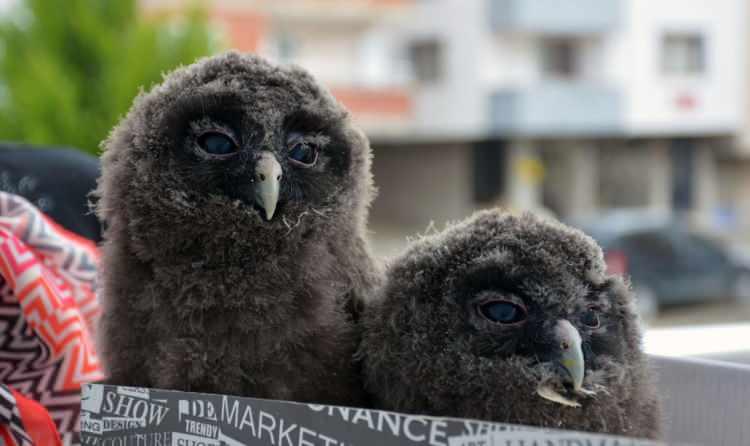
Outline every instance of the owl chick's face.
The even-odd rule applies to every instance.
[[[335,203],[350,162],[350,149],[341,128],[341,117],[319,112],[309,98],[283,86],[268,86],[257,93],[253,87],[221,88],[222,81],[213,81],[212,88],[200,88],[179,98],[166,118],[166,128],[170,130],[168,154],[179,168],[177,181],[191,196],[199,192],[205,196],[223,197],[257,213],[264,220],[297,218],[301,212],[324,211]]]
[[[369,144],[363,134],[351,122],[345,109],[304,70],[294,67],[277,67],[258,57],[231,52],[202,60],[171,73],[164,82],[138,98],[127,116],[115,129],[106,143],[102,166],[106,174],[99,214],[107,221],[122,215],[138,215],[127,223],[144,246],[168,239],[166,244],[176,248],[192,244],[194,240],[221,245],[229,241],[253,240],[255,244],[264,240],[258,236],[266,233],[269,246],[281,236],[293,242],[328,229],[332,231],[363,225],[372,196]]]
[[[523,360],[527,369],[539,379],[538,394],[575,407],[581,404],[580,400],[591,396],[606,384],[596,379],[596,373],[602,371],[606,364],[600,361],[626,363],[625,326],[622,322],[627,303],[616,305],[617,293],[623,285],[613,279],[579,276],[573,271],[565,271],[566,258],[553,259],[545,258],[546,252],[537,258],[514,255],[510,250],[493,252],[451,272],[452,284],[445,298],[452,304],[469,335],[466,340],[475,355],[493,360]],[[545,264],[550,267],[564,270],[534,273],[533,269]]]
[[[640,345],[640,335],[630,293],[620,279],[606,275],[600,248],[590,239],[578,231],[528,215],[517,217],[497,212],[483,212],[463,223],[414,244],[388,271],[388,281],[378,302],[366,313],[365,334],[361,349],[368,386],[389,409],[573,429],[591,430],[636,435],[640,415],[628,413],[641,402],[648,407],[654,397],[645,394],[649,384]]]

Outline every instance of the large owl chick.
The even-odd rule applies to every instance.
[[[130,111],[104,144],[97,210],[106,227],[101,268],[104,312],[100,333],[102,358],[112,383],[293,400],[356,404],[362,391],[350,357],[358,340],[353,318],[361,296],[379,280],[379,270],[373,262],[365,236],[368,207],[373,197],[368,140],[351,122],[347,112],[301,68],[275,66],[255,56],[231,52],[202,60],[168,74],[164,82],[138,97]]]

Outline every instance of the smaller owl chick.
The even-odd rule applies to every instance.
[[[636,437],[658,438],[660,431],[660,410],[647,360],[641,349],[641,336],[631,293],[620,277],[606,275],[602,252],[594,241],[579,231],[527,214],[516,216],[496,211],[483,211],[441,233],[418,240],[388,267],[386,281],[366,308],[363,317],[364,333],[358,354],[362,363],[365,385],[379,409],[443,416],[453,416],[564,429],[608,433]]]

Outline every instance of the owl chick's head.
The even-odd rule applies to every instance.
[[[610,432],[638,436],[655,436],[657,418],[647,421],[645,415],[653,415],[656,407],[640,342],[640,334],[631,294],[619,277],[607,276],[601,250],[593,240],[576,230],[528,214],[518,216],[487,210],[439,234],[420,239],[389,267],[386,284],[365,315],[365,333],[360,351],[368,387],[383,406],[394,410],[476,418],[560,428]]]
[[[255,56],[230,52],[203,60],[170,73],[161,84],[138,97],[129,113],[104,143],[103,178],[99,188],[99,215],[108,222],[126,213],[135,232],[145,234],[157,227],[155,239],[169,238],[170,233],[178,233],[185,239],[221,239],[224,234],[239,240],[251,234],[255,240],[264,236],[277,241],[278,236],[303,237],[333,228],[363,225],[372,195],[369,145],[363,134],[352,125],[345,109],[305,71],[299,68],[275,66]]]

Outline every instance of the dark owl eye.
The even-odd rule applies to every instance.
[[[216,132],[209,132],[201,135],[198,139],[198,143],[203,150],[208,153],[214,155],[227,155],[235,152],[238,150],[236,145],[233,140],[226,135]]]
[[[302,142],[295,142],[290,148],[288,156],[294,163],[303,167],[311,167],[317,162],[318,152],[316,147],[310,144]]]
[[[596,308],[588,308],[581,318],[581,322],[585,325],[590,328],[598,328],[600,325],[600,321],[598,312]]]
[[[490,301],[479,306],[479,311],[484,317],[493,322],[504,324],[513,324],[518,323],[526,319],[526,310],[521,306],[508,301]]]

